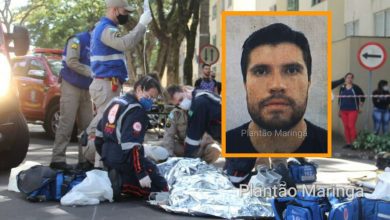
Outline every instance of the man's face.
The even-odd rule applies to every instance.
[[[298,123],[302,118],[306,110],[309,84],[307,68],[303,59],[303,54],[300,48],[294,44],[290,43],[282,43],[275,45],[262,45],[255,48],[250,53],[248,62],[246,86],[248,111],[253,121],[260,127],[270,131],[279,130],[288,131]]]
[[[203,72],[204,76],[209,77],[210,75],[210,66],[204,66],[203,68]]]
[[[117,8],[117,16],[118,14],[125,15],[129,15],[129,11],[128,11],[124,8]]]
[[[185,97],[185,96],[184,92],[175,92],[170,101],[172,105],[178,106],[183,100]]]
[[[186,89],[183,89],[183,92],[175,92],[171,99],[170,100],[170,104],[177,106],[180,105],[180,104],[185,98],[190,99],[192,99],[191,95],[191,91],[187,91]]]

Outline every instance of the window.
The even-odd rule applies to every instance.
[[[37,61],[39,60],[32,59],[30,65],[29,64],[29,69],[27,73],[27,74],[29,77],[38,78],[44,78],[45,76],[45,69],[41,62]]]
[[[359,31],[359,21],[357,20],[355,21],[349,22],[346,24],[345,25],[345,32],[346,36],[354,36],[358,35]]]
[[[17,58],[12,60],[12,70],[14,74],[24,76],[22,75],[26,75],[28,70],[28,61],[22,58],[23,59],[19,59]]]
[[[326,0],[312,0],[312,6],[316,5]]]
[[[37,61],[39,60],[32,59],[29,67],[29,70],[42,70],[44,71],[45,69],[41,62]]]
[[[212,20],[215,20],[217,16],[217,6],[215,3],[212,9]]]
[[[62,68],[62,61],[60,60],[56,60],[52,59],[54,60],[48,60],[49,65],[54,75],[59,76],[60,72]]]
[[[288,0],[288,4],[287,9],[289,11],[298,11],[299,9],[299,0]]]
[[[375,36],[390,36],[390,9],[387,9],[387,10],[375,13],[374,18],[374,32]]]

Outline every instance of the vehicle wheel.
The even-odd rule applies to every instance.
[[[48,110],[46,115],[44,124],[43,126],[46,132],[47,136],[54,140],[55,137],[55,133],[57,129],[59,121],[60,113],[60,111],[59,104],[53,104]]]
[[[8,148],[0,153],[0,170],[7,170],[14,167],[18,166],[25,158],[28,150],[29,142],[29,132],[26,121],[22,113],[18,111],[13,115],[11,120],[15,125],[10,133],[9,137],[10,137],[9,141],[5,142],[6,145],[11,144]],[[5,149],[2,146],[1,149]]]
[[[55,104],[50,107],[46,115],[46,118],[43,126],[46,132],[47,136],[51,138],[51,139],[55,139],[55,134],[59,124],[60,112],[59,104]],[[78,141],[77,136],[78,135],[76,123],[74,125],[71,137],[71,141],[73,142],[77,142]]]

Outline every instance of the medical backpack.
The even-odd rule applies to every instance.
[[[326,197],[310,196],[305,196],[299,195],[295,197],[286,197],[274,198],[271,202],[275,217],[276,220],[297,220],[295,219],[304,220],[327,220],[326,212],[330,211],[331,207],[330,203]]]
[[[378,200],[370,199],[362,197],[357,197],[351,201],[334,205],[329,215],[329,220],[383,220],[390,219],[390,201]]]
[[[288,166],[290,173],[291,176],[295,182],[296,183],[300,184],[305,183],[312,183],[316,181],[316,179],[317,169],[316,164],[309,162],[302,158],[297,158],[299,159],[292,160],[288,162]]]
[[[17,186],[21,193],[25,194],[27,200],[33,202],[55,201],[59,201],[63,196],[75,186],[80,183],[86,176],[84,172],[69,172],[65,173],[61,171],[54,170],[46,166],[38,165],[30,168],[30,169],[22,171],[17,175]]]

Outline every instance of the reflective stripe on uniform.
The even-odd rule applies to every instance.
[[[137,103],[136,104],[132,104],[128,105],[128,106],[125,111],[123,111],[119,118],[118,117],[116,129],[116,133],[118,144],[121,144],[121,134],[122,120],[123,118],[126,114],[128,112],[132,109],[136,107],[141,107],[141,105]]]
[[[113,97],[105,107],[104,111],[102,112],[105,112],[111,105],[113,103],[117,101],[123,103],[121,104],[127,105],[128,103],[127,101],[117,97],[114,97],[114,99]]]
[[[213,94],[209,92],[203,91],[199,91],[201,92],[196,93],[195,97],[200,97],[198,96],[206,95],[211,99],[215,101],[220,104],[221,102],[221,98],[215,94]]]
[[[228,175],[229,180],[233,183],[239,183],[246,179],[247,178],[249,174],[246,175],[242,177],[232,176]]]
[[[378,213],[377,217],[379,217],[383,219],[390,219],[390,215],[389,215],[382,213]]]
[[[125,60],[125,55],[123,54],[112,54],[112,55],[96,56],[91,56],[90,59],[91,62],[102,61],[102,62],[107,61],[121,60]]]
[[[103,132],[97,129],[95,131],[95,135],[96,137],[100,137],[103,138]]]
[[[196,146],[200,145],[201,141],[199,140],[194,140],[188,137],[188,136],[185,138],[185,142],[191,145]]]
[[[128,150],[133,149],[134,146],[138,146],[142,144],[134,142],[127,142],[125,143],[121,143],[121,146],[122,150]]]

